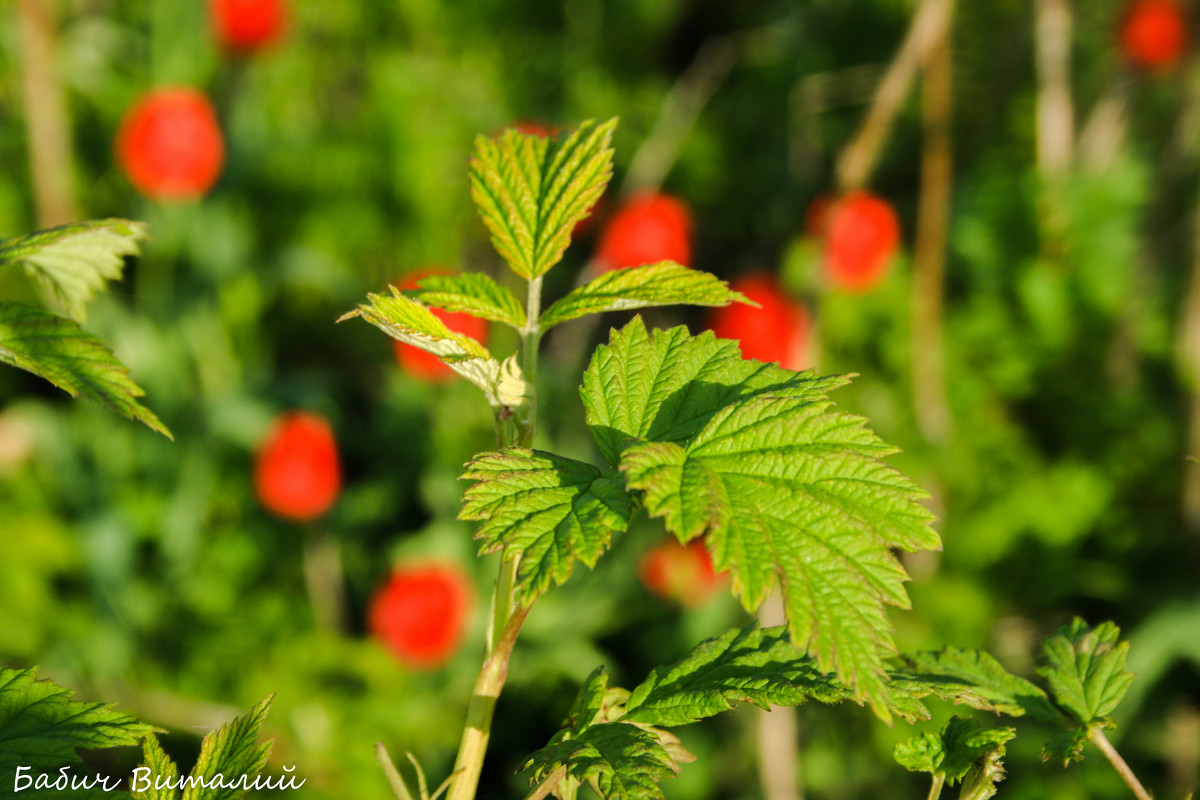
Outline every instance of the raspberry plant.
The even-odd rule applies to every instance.
[[[536,438],[538,345],[547,329],[590,314],[672,304],[715,306],[753,302],[714,276],[669,261],[604,273],[542,309],[542,279],[561,259],[575,227],[604,190],[612,172],[613,119],[548,138],[510,130],[494,139],[478,137],[470,168],[472,195],[498,253],[524,284],[524,299],[484,273],[426,278],[415,289],[375,295],[342,318],[361,317],[399,341],[427,350],[481,389],[494,411],[499,448],[472,458],[461,477],[468,481],[459,518],[478,522],[479,552],[502,554],[491,602],[486,649],[473,692],[453,772],[445,782],[450,800],[475,798],[495,707],[521,627],[540,596],[569,580],[577,564],[593,567],[639,512],[657,519],[683,544],[703,539],[717,571],[729,572],[731,590],[752,613],[776,590],[782,594],[788,624],[765,629],[753,623],[702,643],[679,662],[657,668],[632,692],[612,686],[601,668],[585,681],[560,733],[523,765],[536,797],[574,798],[583,783],[605,798],[662,798],[659,783],[691,758],[670,730],[747,702],[763,707],[849,700],[868,705],[881,720],[929,718],[921,698],[931,695],[1017,716],[1026,712],[1016,681],[983,653],[924,654],[899,667],[886,607],[907,607],[906,574],[894,552],[940,549],[920,488],[882,460],[896,451],[868,429],[863,419],[836,409],[827,395],[848,381],[743,358],[736,342],[685,329],[649,330],[637,315],[594,353],[580,386],[587,422],[603,463],[587,463],[530,447]],[[446,328],[432,308],[470,313],[517,330],[521,352],[497,358],[478,340]],[[988,769],[1005,737],[1004,732],[965,737],[974,749],[954,756],[983,772],[972,785],[990,789],[1002,773]],[[399,798],[428,797],[422,771],[415,794],[380,747],[381,760]]]

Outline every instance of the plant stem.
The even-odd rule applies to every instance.
[[[1090,727],[1088,735],[1088,739],[1102,752],[1125,782],[1138,800],[1152,800],[1152,796],[1141,784],[1126,762],[1112,745],[1099,727]]]
[[[509,660],[518,635],[532,604],[515,604],[513,596],[518,558],[504,557],[493,590],[488,627],[485,656],[475,683],[453,772],[453,779],[446,800],[473,800],[476,794],[483,763],[490,737],[490,730],[496,702],[506,680]],[[528,280],[527,305],[527,322],[522,331],[521,365],[524,379],[533,389],[527,397],[527,406],[519,411],[517,441],[506,441],[508,428],[498,416],[496,420],[498,441],[501,446],[530,444],[534,436],[537,418],[537,398],[536,389],[542,280],[541,276]]]
[[[26,121],[34,192],[39,227],[50,227],[73,221],[78,215],[75,202],[72,169],[73,147],[65,94],[56,63],[57,4],[43,0],[20,0],[16,6],[22,47],[23,80],[26,106]]]
[[[560,766],[554,770],[532,791],[528,794],[524,800],[541,800],[551,793],[566,776],[566,766]]]
[[[926,800],[938,800],[945,781],[945,773],[934,773],[932,780],[930,789]]]

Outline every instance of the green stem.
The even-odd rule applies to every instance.
[[[1144,788],[1126,762],[1112,745],[1099,727],[1090,727],[1087,738],[1102,752],[1131,790],[1138,800],[1152,800],[1150,793]]]
[[[945,781],[945,774],[940,772],[934,774],[929,792],[927,796],[927,800],[938,800]]]
[[[518,635],[532,604],[515,604],[513,594],[519,557],[505,558],[502,562],[494,585],[489,618],[485,656],[476,680],[453,771],[453,779],[446,800],[474,800],[483,763],[490,737],[490,730],[496,702],[506,680],[509,660]],[[534,390],[528,399],[528,406],[519,412],[516,441],[508,441],[512,431],[498,414],[495,421],[498,443],[501,447],[516,444],[527,446],[532,442],[537,422],[537,403],[536,386],[542,277],[536,277],[528,281],[526,326],[522,330],[521,365],[524,379]]]

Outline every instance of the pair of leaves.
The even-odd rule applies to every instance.
[[[296,781],[289,777],[266,778],[260,774],[266,766],[273,741],[259,742],[259,735],[274,696],[270,695],[248,712],[205,736],[197,762],[187,778],[181,778],[177,766],[162,749],[153,735],[148,736],[143,743],[144,762],[135,772],[131,787],[134,800],[237,800],[245,795],[246,787],[272,788],[301,786],[304,780]]]
[[[112,709],[110,705],[70,700],[71,692],[47,680],[37,680],[33,669],[19,670],[0,667],[0,798],[16,796],[18,767],[26,767],[19,777],[27,779],[45,775],[53,782],[64,774],[81,779],[95,775],[84,770],[75,748],[94,749],[135,745],[154,731],[153,727]],[[89,800],[99,800],[110,796],[99,784],[88,788],[77,787],[67,794],[54,789],[37,788],[22,781],[20,797],[38,800],[69,796]]]
[[[129,378],[127,370],[101,340],[83,330],[77,322],[23,303],[0,300],[0,361],[42,377],[74,396],[83,396],[170,437],[170,433],[154,413],[137,401],[145,392]],[[113,219],[62,226],[0,243],[0,263],[22,263],[75,317],[82,318],[86,303],[109,280],[119,277],[124,256],[138,253],[138,242],[145,238],[145,226],[139,223]]]
[[[469,464],[464,477],[477,481],[467,492],[461,518],[481,520],[482,551],[522,555],[518,591],[527,599],[568,578],[576,558],[591,566],[627,523],[631,504],[619,497],[636,491],[650,514],[661,518],[682,543],[703,535],[718,570],[731,572],[733,591],[753,611],[778,584],[783,591],[792,641],[814,653],[821,671],[833,671],[884,718],[890,717],[885,659],[895,651],[883,606],[907,606],[906,575],[890,548],[913,550],[939,547],[918,487],[879,460],[894,451],[864,427],[863,419],[833,410],[826,394],[847,379],[798,373],[742,358],[736,342],[716,339],[710,332],[694,337],[682,327],[650,334],[637,317],[596,352],[584,376],[582,394],[592,435],[609,465],[606,470],[548,454],[515,450],[481,456]],[[603,529],[589,535],[586,528],[599,520]]]

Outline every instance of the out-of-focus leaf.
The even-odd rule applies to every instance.
[[[19,262],[74,318],[82,320],[86,315],[86,307],[95,292],[103,288],[107,282],[120,278],[124,257],[139,253],[139,242],[148,238],[145,223],[120,219],[105,219],[70,224],[44,230],[0,242],[0,263]]]
[[[82,396],[113,409],[127,418],[139,421],[171,439],[171,434],[154,413],[134,399],[144,395],[143,390],[129,378],[127,370],[104,343],[84,330],[74,321],[26,304],[14,302],[0,302],[0,362],[26,370],[42,377],[74,396]]]

